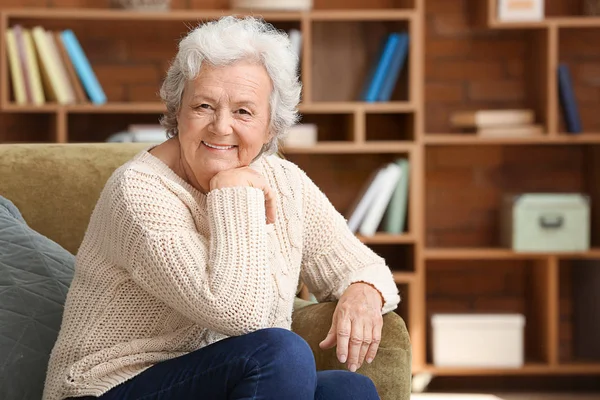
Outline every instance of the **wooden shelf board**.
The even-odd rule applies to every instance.
[[[541,21],[519,22],[505,22],[494,19],[487,25],[491,28],[502,29],[527,29],[544,28],[554,26],[561,28],[600,28],[600,17],[578,16],[580,17],[553,17],[547,18]]]
[[[317,102],[301,104],[299,106],[299,111],[307,113],[351,113],[359,111],[385,113],[404,113],[413,112],[416,108],[414,103],[398,101],[396,102],[378,102],[374,103],[360,102]]]
[[[414,243],[415,239],[414,235],[410,234],[393,234],[381,233],[377,233],[372,236],[367,236],[357,235],[360,241],[367,244],[393,244]]]
[[[144,12],[115,9],[77,9],[61,8],[55,9],[33,8],[25,9],[21,8],[5,9],[4,12],[8,18],[45,19],[109,20],[143,20],[166,21],[192,21],[218,18],[225,15],[235,14],[240,16],[245,15],[258,15],[269,21],[301,21],[305,16],[314,21],[369,21],[392,20],[411,20],[415,18],[416,12],[410,9],[352,10],[326,10],[277,12],[273,11],[256,11],[241,9],[203,10],[187,10],[153,11]]]
[[[414,18],[416,14],[415,11],[408,9],[384,9],[378,10],[371,9],[369,10],[316,10],[308,13],[309,17],[314,21],[365,21],[372,20],[376,21],[381,20],[409,20]]]
[[[386,141],[367,143],[345,142],[320,142],[314,146],[310,147],[283,147],[283,153],[292,154],[320,154],[336,153],[340,154],[361,153],[405,153],[412,152],[415,145],[411,142],[393,141]]]
[[[434,260],[465,259],[534,259],[545,258],[551,256],[556,256],[562,259],[585,258],[600,258],[600,248],[593,248],[587,251],[581,252],[515,252],[509,249],[501,248],[426,248],[425,253],[426,259]]]
[[[410,284],[414,282],[415,278],[415,274],[412,272],[403,272],[393,271],[392,273],[394,280],[396,284]]]
[[[542,363],[528,363],[519,368],[487,368],[437,367],[433,365],[427,365],[419,372],[424,372],[439,376],[472,376],[495,375],[547,375],[574,374],[600,374],[600,362],[597,364],[568,364],[550,365]]]
[[[192,21],[210,19],[215,19],[229,14],[244,15],[259,15],[268,21],[301,21],[303,14],[302,12],[253,12],[246,10],[235,10],[231,9],[215,10],[182,10],[160,11],[135,11],[116,9],[105,9],[83,8],[79,9],[65,8],[58,8],[54,9],[50,8],[16,8],[2,10],[8,18],[45,19],[67,19],[90,20],[142,20],[165,21]]]
[[[546,135],[534,137],[512,137],[498,138],[480,137],[473,134],[467,134],[456,133],[443,134],[430,133],[425,135],[424,140],[425,145],[512,145],[535,144],[591,144],[600,143],[600,133],[585,133],[574,135],[563,133],[552,135]]]

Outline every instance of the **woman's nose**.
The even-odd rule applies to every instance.
[[[233,131],[232,123],[233,125],[233,119],[230,113],[226,111],[218,111],[213,114],[213,120],[210,125],[210,129],[212,133],[220,135],[230,135]]]

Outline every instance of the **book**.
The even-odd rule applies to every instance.
[[[68,29],[61,32],[61,37],[70,58],[91,102],[95,104],[103,104],[107,101],[106,96],[81,46],[72,30]]]
[[[368,210],[379,191],[385,177],[386,166],[379,168],[371,174],[361,189],[359,194],[349,209],[348,213],[347,222],[349,229],[354,233],[356,233],[360,226]]]
[[[388,233],[393,234],[399,234],[405,231],[408,197],[410,177],[410,164],[408,160],[404,158],[400,158],[395,162],[401,168],[401,174],[390,201],[383,219],[383,230]]]
[[[32,103],[36,105],[41,105],[45,103],[46,99],[42,83],[40,68],[35,50],[35,46],[29,29],[23,29],[23,37],[25,46],[27,66],[28,64],[27,72],[28,80],[29,80],[32,92]]]
[[[558,67],[558,79],[560,103],[561,106],[566,127],[569,133],[581,133],[582,129],[578,106],[574,93],[569,68],[565,63],[560,63]]]
[[[501,127],[491,127],[481,128],[476,130],[476,135],[482,137],[520,137],[539,136],[543,134],[544,129],[542,125],[538,124],[529,124],[525,125],[520,125]]]
[[[376,62],[372,65],[371,70],[365,84],[361,98],[363,101],[370,102],[375,102],[377,99],[393,57],[397,44],[400,38],[399,33],[391,33],[386,38],[379,56]]]
[[[50,54],[55,67],[58,74],[58,78],[60,85],[66,96],[66,103],[69,104],[75,103],[76,101],[74,90],[69,80],[66,68],[63,62],[59,53],[55,39],[51,31],[45,31],[46,39],[46,43],[49,49]]]
[[[16,39],[12,28],[8,28],[5,32],[5,38],[11,81],[15,103],[23,105],[27,103],[27,98],[23,73],[20,62],[20,58],[18,52]]]
[[[88,102],[84,90],[78,77],[76,73],[73,65],[62,40],[59,32],[53,32],[54,38],[60,59],[64,65],[69,83],[73,90],[75,97],[76,103],[84,103]]]
[[[22,26],[19,24],[13,25],[13,32],[18,55],[19,55],[19,62],[21,70],[22,70],[23,80],[26,98],[26,102],[30,104],[33,103],[33,95],[29,78],[28,65]]]
[[[374,235],[383,217],[384,213],[387,208],[402,173],[401,167],[394,163],[386,165],[385,171],[375,197],[360,226],[359,233],[365,236],[370,236]]]
[[[507,126],[522,125],[534,123],[535,117],[534,111],[530,109],[486,109],[488,110],[462,111],[453,113],[450,118],[450,122],[453,127],[460,128],[481,128]]]
[[[409,36],[405,33],[400,33],[390,64],[389,69],[386,74],[382,84],[381,89],[377,97],[377,100],[382,101],[389,101],[391,97],[399,76],[402,70],[408,53],[409,41]]]
[[[54,62],[51,51],[48,44],[45,30],[40,26],[36,26],[31,30],[33,40],[39,61],[41,75],[44,89],[48,99],[58,102],[60,104],[64,104],[68,103],[68,96],[66,93],[65,89],[61,84],[58,68]]]

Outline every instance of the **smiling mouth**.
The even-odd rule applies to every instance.
[[[238,146],[233,145],[229,145],[225,146],[219,145],[210,144],[204,141],[201,142],[207,147],[218,150],[228,150]]]

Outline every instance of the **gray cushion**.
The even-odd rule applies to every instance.
[[[75,259],[73,255],[54,242],[31,229],[26,223],[15,205],[0,195],[0,392],[3,400],[41,400],[49,356],[57,337],[61,322],[65,298],[72,279]]]

